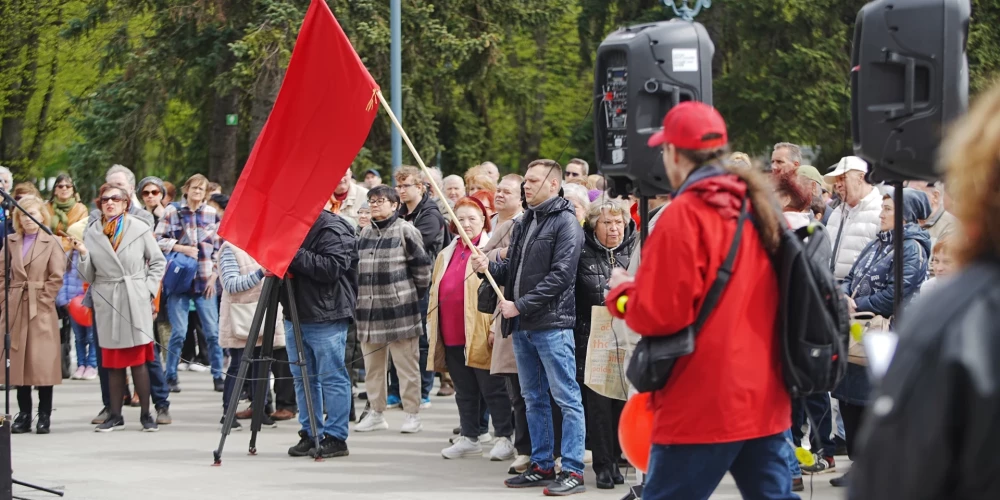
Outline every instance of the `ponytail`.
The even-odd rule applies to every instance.
[[[722,167],[730,174],[737,176],[746,184],[754,216],[755,226],[758,231],[760,240],[768,253],[773,256],[777,253],[780,243],[780,239],[782,231],[783,217],[778,207],[779,205],[770,183],[763,174],[754,169],[739,168],[728,163]]]

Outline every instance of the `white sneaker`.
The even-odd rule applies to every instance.
[[[583,461],[584,464],[592,464],[593,462],[593,455],[591,450],[585,450],[585,453]]]
[[[485,445],[494,443],[494,437],[488,432],[479,436],[479,439],[478,437],[480,443]]]
[[[504,461],[512,459],[516,456],[516,451],[512,442],[506,437],[500,437],[495,440],[493,448],[490,453],[490,461]]]
[[[191,363],[188,369],[193,372],[203,373],[207,372],[211,369],[203,365],[196,363]]]
[[[453,459],[478,457],[482,457],[483,449],[481,443],[473,441],[466,437],[462,436],[457,439],[453,445],[442,450],[442,456],[446,459]]]
[[[401,427],[401,433],[416,433],[422,431],[422,426],[420,418],[418,414],[412,413],[406,413],[404,417],[404,422]]]
[[[178,364],[177,369],[178,372],[183,371],[188,371],[190,366],[188,363],[186,363],[182,362]]]
[[[389,427],[381,412],[372,411],[366,415],[362,421],[355,426],[355,432],[368,432],[382,430],[387,430]]]
[[[510,467],[508,473],[512,475],[520,474],[525,472],[529,466],[531,461],[529,455],[518,455],[513,462]]]
[[[86,366],[78,366],[77,368],[71,376],[71,380],[82,380],[86,369]]]

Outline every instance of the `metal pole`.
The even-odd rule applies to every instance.
[[[390,18],[391,40],[390,58],[391,76],[391,93],[392,99],[391,106],[395,115],[402,122],[401,61],[401,0],[390,0]],[[402,146],[401,135],[397,129],[393,128],[391,132],[392,168],[394,175],[402,163]]]

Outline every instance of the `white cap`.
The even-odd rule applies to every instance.
[[[829,183],[833,183],[837,178],[852,170],[861,172],[867,174],[868,170],[868,165],[864,160],[856,156],[846,156],[841,159],[832,171],[824,175],[824,177]]]

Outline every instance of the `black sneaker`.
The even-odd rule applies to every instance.
[[[106,420],[95,428],[95,432],[110,432],[118,430],[123,430],[125,427],[125,421],[121,415],[109,415]]]
[[[550,484],[555,478],[554,470],[550,469],[546,470],[533,463],[529,467],[524,473],[504,481],[505,485],[510,488],[524,488],[546,486]]]
[[[99,413],[91,422],[94,425],[99,425],[105,422],[109,414],[109,410],[105,406]]]
[[[804,485],[803,478],[799,477],[800,478],[793,478],[792,485],[792,492],[801,492],[805,490]]]
[[[11,434],[17,434],[30,433],[31,429],[32,417],[30,413],[21,412],[16,415],[13,423],[11,427]]]
[[[314,451],[314,442],[305,431],[300,430],[298,434],[300,437],[299,443],[289,449],[288,452],[289,456],[298,457],[311,456]]]
[[[243,429],[242,425],[240,424],[239,420],[234,419],[233,424],[231,427],[231,432],[238,431],[242,431]],[[223,416],[220,420],[220,429],[221,431],[223,425],[224,425],[225,420],[225,416]]]
[[[220,378],[216,378],[218,379],[213,379],[214,389],[215,392],[224,392],[224,379]]]
[[[343,457],[350,455],[345,441],[339,439],[329,435],[324,435],[324,437],[320,444],[320,457],[325,458]]]
[[[849,476],[850,470],[849,472],[841,476],[830,480],[830,484],[835,487],[847,487],[849,482]]]
[[[156,420],[150,413],[145,413],[140,415],[140,423],[142,427],[142,432],[157,432],[159,429]]]
[[[545,488],[543,492],[545,496],[565,496],[585,492],[586,488],[584,484],[584,478],[580,474],[563,471],[558,476],[555,481]]]
[[[263,415],[261,422],[262,428],[277,428],[276,422],[270,417],[266,411]]]
[[[180,393],[181,389],[177,380],[171,380],[173,381],[168,381],[169,392],[174,393]]]

